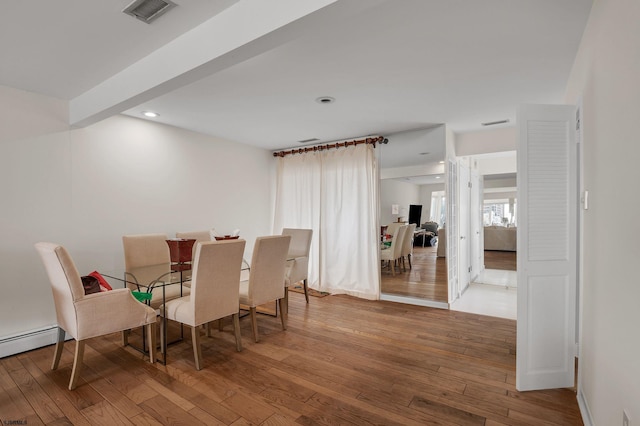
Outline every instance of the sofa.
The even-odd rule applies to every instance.
[[[517,227],[490,226],[484,226],[484,250],[509,251],[517,251]]]
[[[415,230],[417,231],[414,240],[414,246],[420,246],[424,247],[429,246],[434,246],[438,240],[438,224],[435,222],[425,222],[418,228]]]

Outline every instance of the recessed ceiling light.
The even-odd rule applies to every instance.
[[[439,161],[439,164],[443,164],[446,162],[444,161]]]
[[[154,118],[158,117],[159,115],[160,114],[150,111],[143,111],[142,113],[145,117]]]
[[[441,179],[441,176],[436,176],[436,179]]]
[[[327,96],[324,96],[316,98],[316,102],[320,103],[321,104],[329,104],[335,102],[335,99],[332,97]]]

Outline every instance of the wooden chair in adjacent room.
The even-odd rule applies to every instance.
[[[405,258],[406,257],[410,267],[412,270],[411,258],[413,254],[414,233],[417,225],[414,223],[408,225],[403,241],[401,252],[402,263],[404,271],[406,271]]]
[[[408,226],[409,225],[403,225],[396,228],[391,241],[391,245],[387,248],[380,250],[380,261],[388,261],[393,276],[395,276],[395,266],[397,262],[402,256],[402,249],[403,243]]]

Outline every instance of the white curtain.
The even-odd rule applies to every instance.
[[[374,148],[366,143],[354,147],[333,149],[293,155],[278,158],[275,231],[279,232],[283,227],[298,228],[310,228],[314,230],[310,259],[309,284],[311,288],[336,294],[343,293],[369,299],[377,299],[379,294],[379,248],[377,227],[378,195],[378,174]]]

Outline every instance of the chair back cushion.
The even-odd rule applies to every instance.
[[[397,228],[392,241],[391,249],[393,254],[393,258],[396,259],[401,257],[402,249],[406,235],[406,232],[408,228],[408,225],[403,225]]]
[[[126,235],[122,237],[123,243],[125,262],[125,269],[129,271],[134,268],[165,263],[170,263],[170,253],[168,245],[166,241],[168,237],[164,234],[139,234],[137,235]]]
[[[189,239],[195,239],[196,243],[193,247],[192,259],[195,259],[195,253],[198,242],[204,242],[214,240],[210,236],[210,230],[205,230],[203,231],[177,232],[176,233],[176,238]]]
[[[313,231],[309,229],[284,228],[282,231],[282,235],[287,235],[291,236],[291,241],[289,247],[288,256],[289,258],[308,257],[309,255]]]
[[[413,241],[413,235],[416,228],[416,223],[408,224],[403,241],[401,253],[402,257],[412,253]]]
[[[284,297],[285,266],[291,238],[288,234],[283,236],[270,236],[258,237],[255,243],[251,262],[248,291],[248,300],[251,305],[256,306],[271,301],[280,299]]]
[[[55,306],[58,325],[75,338],[77,337],[77,325],[76,310],[74,306],[74,302],[84,297],[84,288],[78,271],[72,259],[65,248],[55,243],[39,242],[35,246],[40,255],[48,275],[52,289]]]
[[[199,325],[216,319],[225,317],[238,312],[239,308],[239,291],[241,266],[246,242],[242,239],[237,240],[209,241],[197,243],[191,285],[190,303],[193,314],[193,321],[190,325]]]

